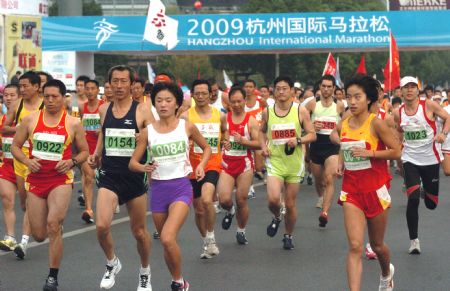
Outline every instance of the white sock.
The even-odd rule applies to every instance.
[[[214,239],[215,238],[214,233],[214,231],[211,232],[207,231],[206,234],[206,239]]]
[[[112,260],[108,260],[107,258],[107,264],[111,266],[113,266],[117,264],[117,258],[114,254],[114,256]]]
[[[22,237],[21,244],[26,245],[27,245],[29,240],[29,236],[27,235],[22,235]]]
[[[182,276],[180,279],[173,279],[171,280],[177,283],[184,284],[184,280]]]
[[[240,233],[238,232],[245,233],[245,228],[241,228],[237,227],[237,232]]]
[[[14,236],[10,235],[5,235],[4,238],[4,240],[11,240],[15,242],[16,242],[16,240]]]
[[[229,212],[231,215],[235,215],[235,209],[234,205],[233,205]]]
[[[151,271],[150,269],[150,265],[148,265],[148,266],[144,268],[144,267],[141,266],[140,269],[140,274],[143,275],[150,275]]]

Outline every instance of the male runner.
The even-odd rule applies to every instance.
[[[226,113],[230,108],[229,109],[230,104],[228,94],[224,92],[220,89],[219,85],[216,79],[213,78],[209,79],[209,80],[211,87],[211,98],[210,102],[211,106],[212,106],[218,109],[222,112]]]
[[[39,92],[42,97],[43,95],[43,87],[48,81],[53,80],[53,77],[49,74],[43,71],[40,71],[36,73],[39,75],[40,79],[40,88]]]
[[[112,218],[117,204],[126,204],[130,219],[130,226],[137,243],[137,249],[140,257],[141,265],[139,273],[138,291],[151,290],[149,257],[151,244],[150,237],[146,225],[147,197],[147,183],[145,174],[132,172],[127,168],[136,144],[135,135],[142,130],[145,126],[154,120],[148,107],[135,101],[131,97],[131,86],[134,80],[134,71],[129,67],[120,65],[111,68],[107,76],[114,92],[114,101],[103,105],[99,109],[101,129],[99,133],[97,146],[94,154],[89,157],[88,161],[91,167],[98,167],[101,156],[101,164],[97,180],[98,189],[96,208],[96,217],[97,237],[107,259],[106,269],[100,284],[101,289],[111,289],[115,283],[115,277],[122,267],[120,262],[115,253],[111,229]],[[146,163],[145,159],[140,163]]]
[[[284,198],[286,210],[285,221],[285,232],[283,240],[283,249],[290,250],[294,248],[293,240],[292,236],[297,218],[296,197],[299,190],[299,183],[304,171],[304,162],[301,144],[311,142],[316,139],[316,135],[308,113],[304,108],[294,103],[292,99],[295,93],[293,87],[293,81],[288,77],[279,76],[275,79],[274,83],[276,103],[273,107],[267,108],[263,111],[261,131],[259,135],[263,156],[266,157],[266,163],[268,176],[267,181],[268,202],[270,210],[274,216],[271,222],[267,228],[267,235],[271,237],[275,236],[282,218],[281,209],[281,194],[284,185]],[[307,133],[301,137],[302,128]]]
[[[80,109],[87,100],[87,98],[85,92],[85,84],[90,78],[86,76],[82,75],[76,79],[76,96],[73,96],[72,99],[71,115],[75,117],[80,117]]]
[[[50,80],[44,86],[44,100],[45,108],[26,117],[22,121],[16,132],[11,149],[12,153],[16,159],[27,166],[31,173],[26,177],[27,195],[27,214],[29,218],[32,234],[36,241],[41,242],[49,237],[49,274],[42,290],[47,291],[57,290],[58,282],[57,278],[63,252],[62,233],[62,225],[71,200],[73,181],[73,173],[72,168],[79,163],[83,163],[88,158],[88,149],[84,131],[79,120],[68,115],[64,107],[64,96],[66,92],[66,86],[59,80]],[[25,155],[21,149],[26,140],[30,140],[30,156]],[[72,159],[72,142],[77,146],[78,154]]]
[[[103,98],[102,98],[104,102],[111,102],[113,98],[113,93],[110,82],[109,81],[105,81],[104,86],[104,91]]]

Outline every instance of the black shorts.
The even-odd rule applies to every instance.
[[[201,197],[201,192],[202,186],[206,183],[210,183],[216,186],[219,178],[219,172],[212,170],[205,172],[205,177],[200,181],[198,181],[194,179],[190,179],[191,184],[193,189],[193,193],[194,199]]]
[[[113,192],[118,196],[119,204],[121,205],[126,203],[131,200],[140,196],[147,193],[148,190],[147,175],[143,173],[132,172],[127,169],[123,171],[119,172],[115,171],[110,171],[102,168],[97,171],[96,177],[96,182],[99,189],[104,188],[109,190]]]
[[[438,196],[439,192],[439,174],[440,164],[435,164],[431,165],[423,166],[416,165],[409,162],[403,162],[404,176],[404,181],[407,190],[414,186],[420,185],[421,182],[426,193],[433,195]]]
[[[324,165],[327,158],[333,155],[337,155],[339,154],[340,146],[329,143],[331,144],[321,144],[311,143],[310,145],[309,154],[309,158],[313,163],[317,164]]]

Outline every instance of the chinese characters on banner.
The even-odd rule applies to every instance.
[[[41,28],[41,21],[40,17],[10,16],[5,16],[5,63],[8,74],[8,78],[10,78],[18,71],[24,72],[30,70],[41,70],[41,55],[42,51]]]

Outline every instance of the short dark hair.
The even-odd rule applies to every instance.
[[[76,79],[76,83],[80,81],[83,81],[81,82],[85,83],[91,79],[87,76],[85,75],[81,75]]]
[[[22,80],[27,79],[33,85],[40,85],[40,78],[38,74],[36,72],[32,71],[29,71],[20,76],[19,81]]]
[[[428,91],[426,90],[432,90],[430,91],[434,92],[434,86],[432,85],[428,85],[424,88],[424,92]]]
[[[22,72],[18,70],[18,72],[17,70],[15,74],[21,74]]]
[[[392,102],[391,100],[392,105],[399,104],[401,105],[402,104],[402,100],[401,97],[396,97],[392,98]]]
[[[377,80],[372,77],[365,75],[358,75],[349,80],[345,85],[345,91],[347,92],[349,87],[354,85],[360,87],[365,93],[370,102],[368,105],[368,110],[370,110],[371,105],[376,102],[378,101],[378,89],[379,85]]]
[[[9,88],[15,88],[17,92],[18,95],[20,93],[19,86],[16,84],[9,84],[5,86],[3,91]]]
[[[89,83],[94,83],[98,89],[99,87],[99,82],[98,81],[94,79],[91,79],[87,81],[86,80],[85,85]]]
[[[228,95],[230,99],[236,92],[240,92],[243,96],[245,100],[246,98],[246,93],[244,89],[240,86],[232,86],[230,90]]]
[[[146,93],[150,93],[152,90],[154,86],[154,85],[150,83],[146,83],[148,84],[145,84],[144,91]]]
[[[134,81],[134,71],[131,67],[124,65],[118,65],[110,68],[108,72],[108,79],[110,83],[111,81],[113,72],[116,71],[128,71],[129,73],[129,77],[130,83],[133,83]]]
[[[337,86],[336,87],[336,88],[334,92],[336,94],[337,91],[341,91],[343,93],[344,92],[343,89]]]
[[[256,82],[252,79],[247,79],[244,81],[244,85],[247,83],[252,83],[256,88]]]
[[[291,78],[287,76],[278,76],[274,81],[274,87],[276,87],[277,83],[281,82],[282,81],[287,82],[285,83],[289,83],[288,84],[291,89],[294,85],[294,84]]]
[[[42,75],[46,76],[47,80],[47,81],[52,80],[53,80],[53,76],[50,74],[46,72],[42,71],[38,71],[37,73],[39,76]]]
[[[140,83],[143,88],[144,88],[145,84],[145,80],[140,79],[136,79],[135,78],[134,83]]]
[[[194,92],[194,88],[199,85],[206,85],[208,86],[208,90],[210,94],[212,91],[211,84],[208,80],[202,79],[196,79],[198,80],[194,80],[191,87],[191,92],[192,94]]]
[[[211,86],[219,83],[217,81],[214,77],[209,78],[207,79]]]
[[[156,95],[160,92],[166,90],[170,92],[176,99],[176,102],[179,107],[183,106],[182,105],[184,100],[184,96],[182,91],[180,87],[173,83],[162,82],[158,82],[160,83],[155,84],[151,92],[151,95],[152,103],[155,104]]]
[[[259,89],[265,88],[270,91],[270,89],[268,85],[263,85],[259,87],[261,88]]]
[[[334,76],[327,74],[323,76],[322,76],[319,82],[319,87],[322,83],[324,79],[325,80],[332,81],[333,86],[336,86],[336,80]],[[356,77],[358,77],[357,75]]]
[[[65,96],[67,91],[66,88],[65,84],[61,81],[57,79],[54,79],[49,81],[44,84],[43,89],[44,90],[48,87],[54,87],[58,88],[62,96]]]

